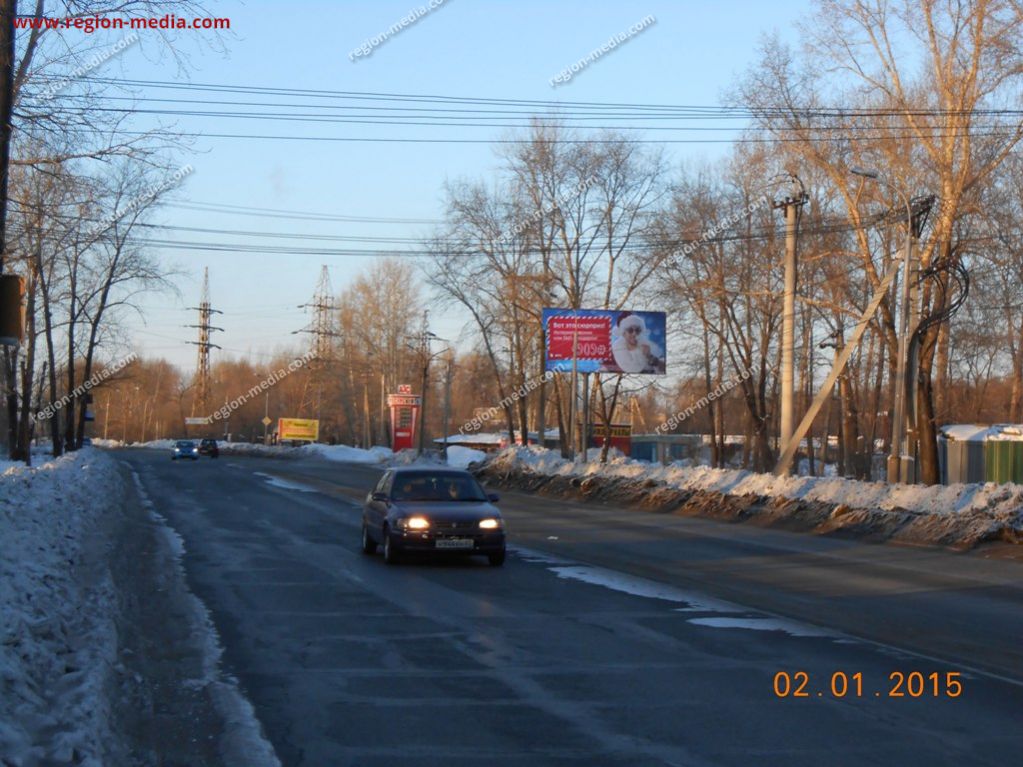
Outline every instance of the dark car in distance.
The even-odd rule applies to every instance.
[[[484,555],[492,566],[502,566],[506,555],[504,523],[500,513],[493,504],[499,499],[496,495],[486,493],[471,473],[462,470],[404,467],[387,470],[367,498],[363,507],[362,551],[371,555],[382,545],[386,563],[395,565],[405,553]]]
[[[219,458],[219,449],[216,440],[211,438],[205,438],[200,441],[198,448],[199,455],[207,455],[213,458]]]

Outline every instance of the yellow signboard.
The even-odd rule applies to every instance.
[[[278,421],[278,440],[283,441],[291,440],[316,442],[318,438],[319,421],[315,419],[281,418]]]

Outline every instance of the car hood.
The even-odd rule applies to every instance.
[[[392,513],[403,516],[410,516],[421,515],[430,519],[441,521],[477,521],[487,518],[500,518],[500,513],[497,508],[488,502],[444,502],[411,501],[407,502],[394,502],[391,508]]]

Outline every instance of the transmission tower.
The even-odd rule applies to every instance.
[[[308,367],[310,371],[310,382],[312,386],[312,400],[304,396],[302,407],[312,406],[315,410],[316,418],[320,419],[324,386],[329,373],[329,368],[334,359],[335,338],[340,337],[338,322],[339,307],[334,299],[328,267],[323,265],[314,295],[311,301],[298,307],[313,311],[313,321],[306,327],[294,333],[306,333],[312,335],[311,346],[313,357]]]
[[[219,331],[223,332],[223,328],[211,326],[210,321],[213,313],[222,314],[223,312],[211,308],[209,293],[208,268],[205,268],[201,298],[199,307],[188,307],[199,312],[199,324],[185,326],[198,329],[198,341],[187,342],[198,347],[197,369],[194,384],[196,393],[192,401],[192,415],[195,416],[197,405],[201,416],[209,413],[210,378],[210,348],[221,349],[218,345],[211,343],[210,338],[211,331]]]

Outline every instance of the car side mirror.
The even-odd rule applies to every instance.
[[[499,495],[495,493],[488,493],[487,498],[488,502],[495,503],[499,501],[500,499]]]
[[[387,494],[383,492],[373,492],[371,495],[371,500],[376,501],[383,502],[387,502],[388,498]]]

